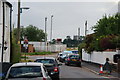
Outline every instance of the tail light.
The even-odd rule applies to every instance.
[[[43,77],[43,80],[45,80],[47,79]]]
[[[69,61],[70,61],[70,58],[66,59]]]
[[[58,67],[55,67],[54,70],[54,72],[58,72]]]

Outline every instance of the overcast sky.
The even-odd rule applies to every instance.
[[[113,2],[108,2],[108,0],[107,0],[103,2],[99,2],[92,0],[93,2],[69,2],[66,0],[68,2],[23,2],[21,3],[21,7],[30,7],[30,9],[28,10],[23,10],[23,13],[21,15],[21,24],[22,26],[26,26],[30,24],[31,24],[38,27],[39,29],[43,29],[44,31],[44,18],[46,17],[48,18],[47,25],[48,41],[50,38],[50,24],[51,20],[50,18],[52,14],[53,16],[53,38],[62,38],[62,39],[66,38],[66,36],[70,35],[72,39],[73,35],[77,35],[78,33],[78,28],[80,28],[80,34],[83,35],[85,34],[84,26],[86,19],[88,22],[88,30],[87,34],[89,34],[93,32],[91,29],[92,25],[93,27],[99,19],[103,17],[102,16],[106,14],[108,15],[112,15],[116,13],[117,13],[118,9],[118,2],[117,4],[116,0],[110,0]],[[13,21],[16,25],[17,23],[17,4],[16,2],[12,2],[13,6],[13,17],[14,17]],[[100,1],[102,0],[97,0]]]

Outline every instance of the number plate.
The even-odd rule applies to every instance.
[[[76,59],[72,59],[72,61],[78,61]]]

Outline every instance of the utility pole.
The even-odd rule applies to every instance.
[[[52,41],[52,21],[53,15],[51,15],[51,30],[50,37],[50,41]]]
[[[87,34],[87,21],[86,19],[85,26],[85,37]]]
[[[18,17],[17,30],[18,30],[17,33],[17,40],[18,42],[16,43],[20,44],[20,0],[18,0]]]
[[[46,51],[47,41],[47,17],[45,17],[45,49]]]

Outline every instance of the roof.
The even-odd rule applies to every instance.
[[[53,57],[39,57],[41,58],[36,58],[39,59],[56,59]]]
[[[12,67],[25,66],[42,66],[44,64],[42,63],[30,62],[25,62],[23,63],[16,63],[11,66]]]

